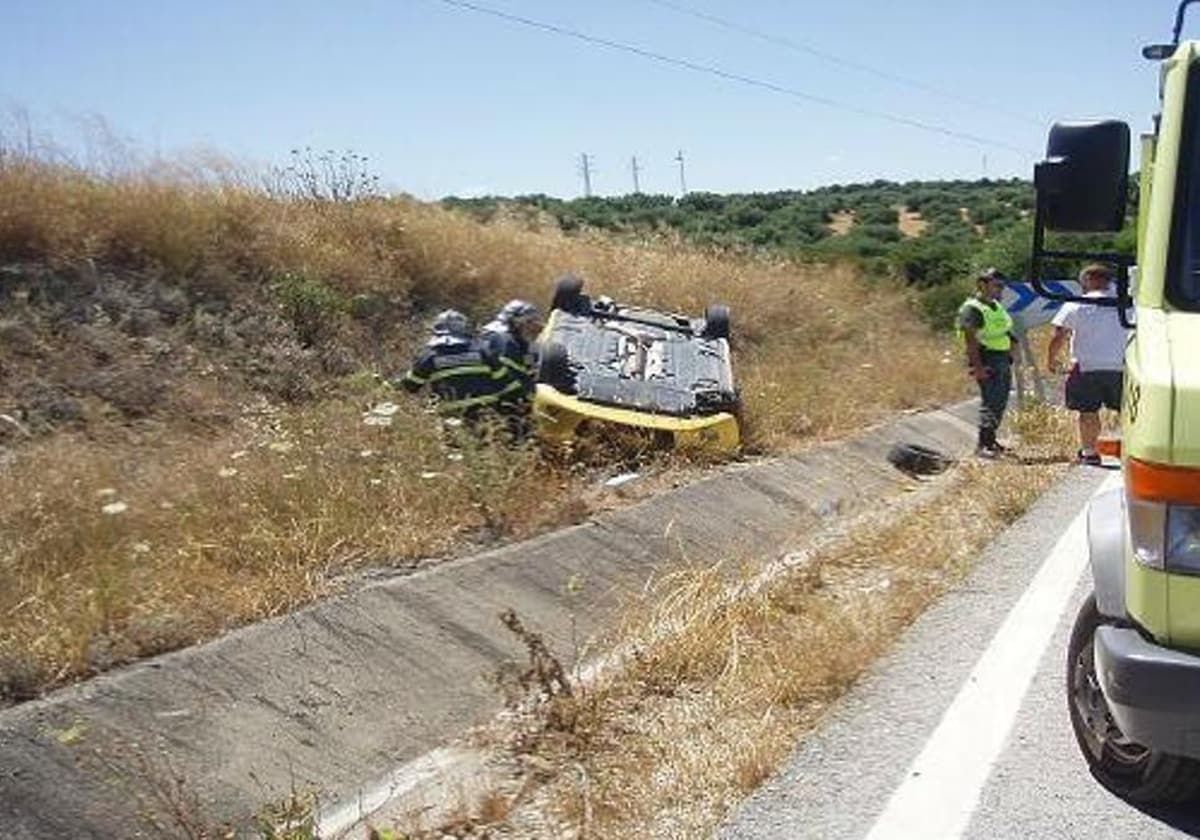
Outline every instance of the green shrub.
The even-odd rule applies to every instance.
[[[282,275],[273,285],[273,290],[278,298],[284,315],[292,325],[301,343],[307,347],[315,344],[332,331],[337,320],[348,308],[348,303],[342,294],[317,279],[305,274],[288,272]]]

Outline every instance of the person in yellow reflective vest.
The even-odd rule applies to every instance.
[[[981,401],[976,455],[986,458],[994,458],[1006,448],[997,441],[997,433],[1007,406],[1012,383],[1011,358],[1013,319],[999,301],[1005,288],[1005,279],[995,268],[988,268],[977,277],[977,293],[965,301],[958,311],[957,322],[959,336],[964,345],[969,372],[979,386]]]

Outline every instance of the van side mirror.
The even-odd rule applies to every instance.
[[[1037,198],[1037,216],[1047,230],[1070,232],[1119,231],[1124,223],[1128,187],[1130,148],[1130,129],[1126,123],[1114,120],[1083,123],[1055,123],[1049,134],[1046,160],[1035,165],[1034,182]]]

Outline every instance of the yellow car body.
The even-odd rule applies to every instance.
[[[568,386],[558,387],[540,368],[532,412],[538,437],[553,443],[567,443],[582,433],[610,428],[632,430],[681,449],[733,452],[739,448],[741,439],[727,338],[700,335],[703,322],[648,310],[605,304],[594,307],[587,298],[572,311],[552,310],[538,341],[544,352],[555,341],[569,343],[574,354],[610,353],[605,359],[571,357],[572,366],[585,369],[590,362],[594,381],[604,380],[596,390],[606,392],[603,396],[572,392]],[[705,409],[687,399],[668,400],[688,391],[671,378],[676,373],[690,373],[700,369],[714,382],[718,382],[729,404]],[[663,388],[664,404],[655,406],[654,389]],[[640,357],[635,360],[621,355],[628,344],[630,356]]]

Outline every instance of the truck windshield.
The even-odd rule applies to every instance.
[[[1177,307],[1192,310],[1200,310],[1200,148],[1200,65],[1193,64],[1189,71],[1177,184],[1168,267],[1166,292],[1168,300]]]

